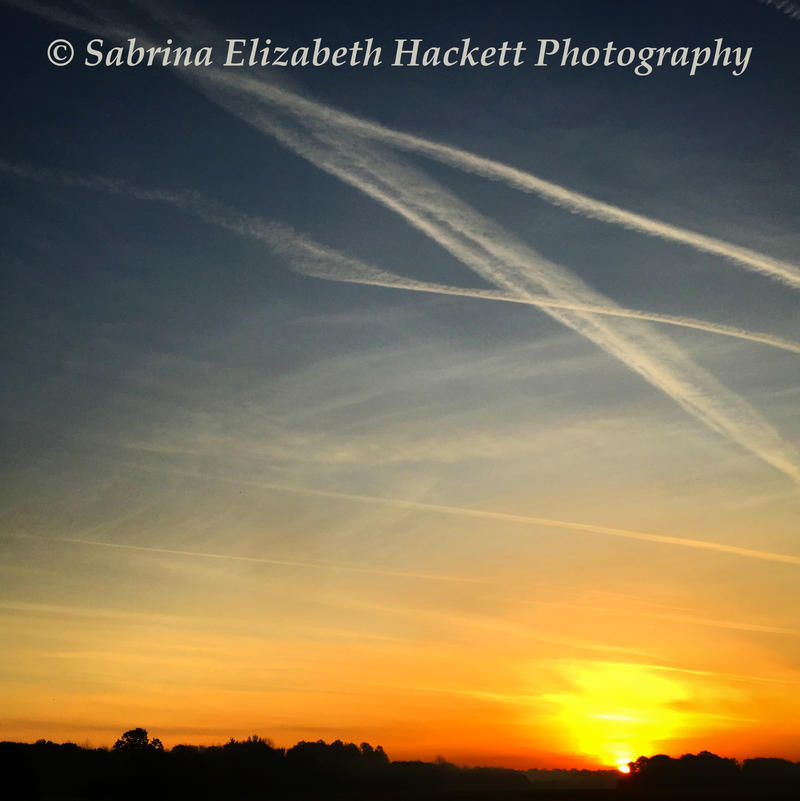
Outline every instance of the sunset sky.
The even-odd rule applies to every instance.
[[[165,743],[216,743],[257,733],[282,745],[321,738],[381,744],[391,757],[528,767],[614,766],[642,755],[708,750],[740,758],[764,754],[800,760],[800,294],[798,45],[800,6],[751,0],[538,0],[528,3],[120,3],[4,2],[0,194],[3,256],[2,463],[0,538],[0,740],[54,739],[109,746],[124,730],[140,725]],[[82,62],[88,40],[103,37],[107,49],[134,36],[142,44],[212,45],[222,58],[225,38],[260,38],[295,48],[321,37],[331,47],[372,38],[384,48],[384,64],[370,67],[87,67]],[[747,68],[666,66],[640,77],[631,66],[533,67],[540,37],[585,46],[753,47]],[[444,46],[526,41],[531,57],[520,67],[392,67],[393,40],[404,37]],[[77,50],[73,64],[53,67],[45,52],[54,39],[67,39]]]

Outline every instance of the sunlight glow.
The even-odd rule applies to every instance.
[[[683,682],[671,677],[666,677],[645,666],[620,663],[569,663],[561,665],[562,677],[571,687],[566,693],[545,696],[556,707],[555,718],[568,747],[574,751],[620,770],[638,755],[657,752],[659,744],[687,726],[689,714],[675,708],[688,701],[691,694]]]

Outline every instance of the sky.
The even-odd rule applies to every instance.
[[[283,745],[317,739],[380,743],[391,757],[528,767],[611,767],[648,754],[708,750],[739,758],[767,755],[800,760],[800,528],[800,385],[797,61],[800,5],[751,1],[456,3],[181,3],[5,0],[0,164],[3,294],[0,552],[0,739],[111,744],[124,730],[140,725],[166,743],[216,743],[256,733]],[[738,47],[746,65],[658,66],[645,76],[629,66],[534,66],[541,38],[581,47]],[[384,49],[381,65],[223,67],[227,38],[257,39],[288,48],[372,41]],[[457,46],[466,37],[482,48],[525,42],[521,66],[392,66],[395,39],[422,39],[424,48]],[[212,46],[214,65],[86,66],[88,41],[101,38],[104,55],[133,37],[137,46]],[[72,64],[50,64],[47,46],[59,38],[75,47]]]

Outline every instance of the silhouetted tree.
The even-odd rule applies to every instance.
[[[150,740],[146,729],[137,728],[126,731],[115,743],[113,747],[113,751],[163,751],[163,743],[157,738]]]
[[[662,754],[651,757],[639,757],[635,762],[629,763],[631,773],[627,783],[648,787],[728,787],[741,782],[741,771],[737,762],[733,759],[720,757],[708,751],[703,751],[695,755],[686,753],[677,760]]]
[[[746,784],[763,787],[790,786],[800,786],[800,763],[793,763],[785,759],[771,758],[754,758],[744,760],[742,767],[742,776]]]
[[[528,791],[549,787],[585,787],[618,784],[632,791],[615,796],[624,799],[746,799],[799,798],[800,765],[780,759],[750,759],[741,764],[706,751],[674,758],[664,755],[641,757],[631,764],[631,776],[618,777],[607,771],[521,771],[499,768],[463,768],[439,758],[434,762],[391,762],[380,746],[333,741],[301,742],[286,751],[257,735],[216,746],[177,745],[168,752],[141,727],[124,732],[111,750],[82,748],[72,743],[57,744],[45,739],[32,744],[0,742],[0,785],[6,797],[21,801],[173,801],[187,797],[195,801],[260,801],[324,799],[383,801],[414,798],[429,801],[525,799]]]

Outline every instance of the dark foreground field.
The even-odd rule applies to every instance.
[[[415,792],[329,793],[320,790],[312,794],[266,795],[252,795],[240,797],[244,801],[350,801],[670,801],[676,800],[699,801],[704,798],[713,801],[760,801],[798,799],[798,792],[782,788],[722,788],[653,790],[575,789],[530,789],[521,790],[476,790]],[[112,792],[103,796],[84,796],[66,795],[56,792],[44,795],[17,795],[13,793],[6,797],[42,801],[95,801],[98,797],[109,800],[129,797]],[[194,801],[194,796],[179,793],[166,796],[157,793],[142,796],[143,801],[151,799],[168,799],[172,801]],[[214,797],[219,801],[227,801],[228,796],[221,794]]]
[[[727,799],[734,801],[768,801],[772,799],[800,799],[797,791],[786,788],[767,787],[763,788],[751,787],[747,788],[694,788],[653,789],[551,788],[533,788],[510,790],[476,790],[382,793],[361,795],[343,794],[317,794],[300,797],[293,795],[276,798],[275,801],[582,801],[671,801],[675,799],[723,801]]]

